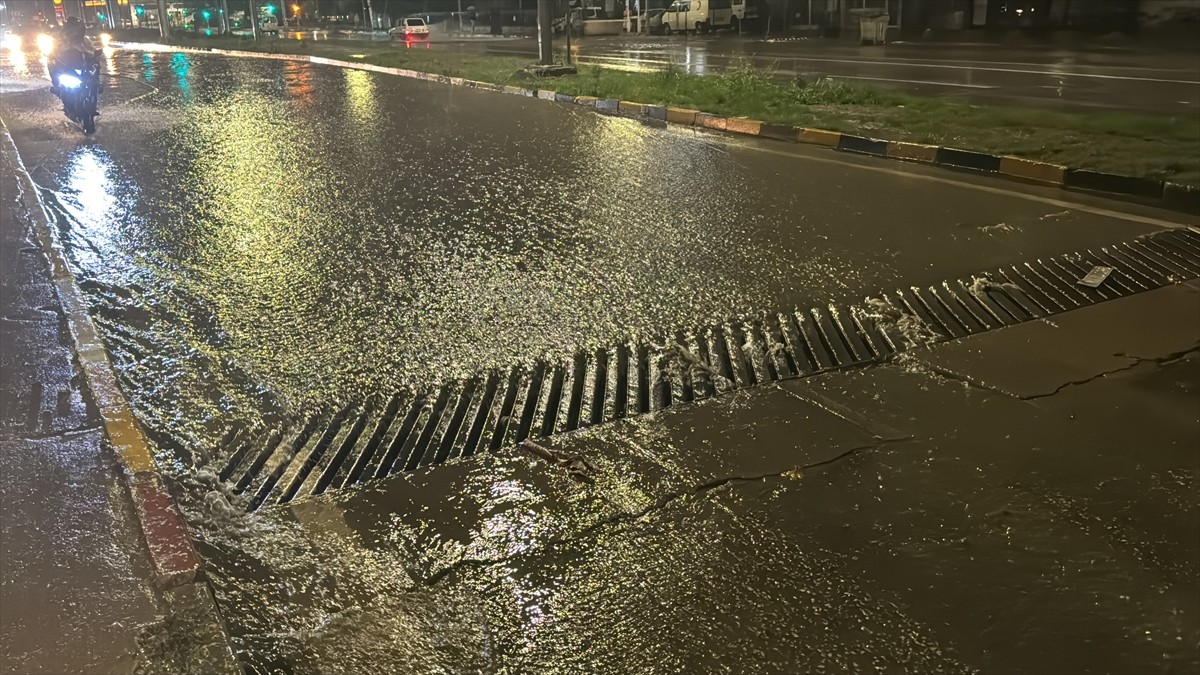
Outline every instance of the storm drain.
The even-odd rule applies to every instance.
[[[711,397],[761,383],[885,361],[900,351],[962,337],[1200,277],[1200,234],[1190,230],[1171,230],[1108,246],[1002,267],[968,279],[945,281],[936,286],[903,288],[856,306],[833,305],[779,314],[760,320],[677,333],[656,341],[626,344],[579,353],[564,362],[547,362],[445,383],[440,388],[412,395],[384,396],[312,416],[293,426],[269,430],[251,437],[235,432],[223,442],[221,479],[233,482],[252,510],[516,444],[527,437],[543,437]],[[1098,288],[1089,288],[1076,283],[1097,265],[1114,270]]]

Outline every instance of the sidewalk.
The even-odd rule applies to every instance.
[[[236,673],[223,627],[206,584],[188,583],[161,590],[152,584],[156,574],[121,467],[105,438],[99,415],[70,347],[65,315],[44,253],[31,236],[32,219],[22,199],[14,160],[7,147],[0,150],[0,405],[0,673]]]
[[[157,604],[148,582],[153,572],[112,454],[105,448],[99,419],[86,407],[44,255],[30,238],[14,172],[5,155],[0,180],[0,287],[3,296],[0,323],[0,383],[3,416],[0,428],[0,584],[0,673],[132,672],[138,654],[136,638],[140,625],[156,620]]]
[[[250,517],[252,537],[213,532],[208,538],[213,584],[244,662],[261,670],[292,667],[388,670],[419,662],[424,669],[624,673],[633,672],[1188,672],[1200,667],[1200,499],[1197,495],[1200,387],[1200,289],[1189,282],[948,343],[883,366],[793,380],[569,434],[545,442],[551,449],[580,456],[595,468],[587,481],[517,448],[390,478],[365,489],[300,501]]]

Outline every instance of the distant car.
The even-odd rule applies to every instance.
[[[640,16],[645,23],[645,31],[651,34],[658,34],[663,32],[663,16],[667,10],[660,8],[656,9],[652,9]]]
[[[430,34],[430,29],[423,18],[415,17],[403,19],[400,24],[394,27],[389,31],[391,34],[407,41],[428,39]]]
[[[280,28],[280,26],[277,18],[271,17],[260,20],[259,28],[260,32],[266,34],[273,34],[278,35]]]

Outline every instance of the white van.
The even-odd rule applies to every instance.
[[[732,0],[732,17],[730,27],[734,32],[740,32],[742,25],[747,19],[753,20],[758,18],[758,12],[757,5],[751,4],[746,0]]]
[[[663,33],[668,34],[678,31],[694,30],[698,32],[705,32],[716,29],[729,27],[732,19],[732,9],[731,0],[675,0],[662,16]]]

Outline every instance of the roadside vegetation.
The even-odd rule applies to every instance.
[[[763,121],[853,133],[882,139],[933,144],[1028,158],[1080,168],[1200,185],[1200,119],[1185,116],[1165,117],[1120,113],[1072,113],[1039,108],[978,105],[942,98],[925,97],[827,79],[789,81],[761,69],[740,69],[716,75],[698,76],[671,69],[657,72],[632,72],[581,65],[578,74],[541,80],[520,72],[530,61],[517,57],[495,56],[476,51],[453,51],[457,45],[434,44],[428,49],[422,44],[407,49],[398,43],[343,40],[304,41],[283,39],[255,41],[236,38],[180,38],[177,45],[316,55],[435,73],[495,83],[550,89],[564,93],[691,108],[726,116],[742,116]]]

